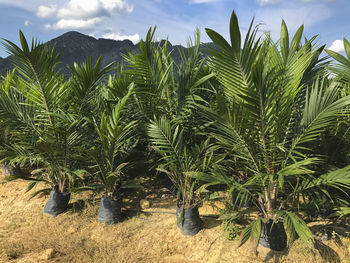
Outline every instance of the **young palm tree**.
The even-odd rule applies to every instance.
[[[32,181],[28,189],[32,188],[39,182],[43,181],[49,184],[58,192],[66,192],[74,182],[76,178],[82,175],[81,165],[83,161],[79,153],[85,145],[83,141],[85,137],[83,132],[86,125],[84,118],[87,110],[86,103],[90,98],[91,92],[104,75],[111,69],[111,64],[101,69],[99,59],[93,68],[90,62],[79,67],[77,64],[72,71],[73,76],[71,81],[65,81],[64,76],[57,71],[58,57],[54,48],[44,46],[34,39],[30,48],[22,32],[19,32],[21,47],[5,39],[4,45],[10,54],[19,77],[14,79],[7,89],[0,90],[0,118],[9,128],[11,132],[11,142],[3,153],[3,161],[8,162],[12,165],[25,166],[34,169],[31,177],[23,177]]]
[[[134,130],[136,125],[136,121],[131,121],[127,123],[122,119],[122,111],[133,91],[133,85],[130,85],[128,93],[119,101],[111,111],[105,111],[98,121],[94,116],[92,120],[94,124],[95,131],[98,137],[93,146],[88,151],[88,155],[93,161],[92,167],[96,174],[99,178],[105,193],[105,198],[115,199],[115,200],[120,198],[119,191],[122,186],[123,173],[122,171],[127,164],[120,161],[126,158],[123,158],[123,154],[127,153],[131,149],[134,139],[132,133]]]
[[[197,190],[199,185],[198,182],[189,176],[191,172],[200,171],[206,171],[210,165],[212,160],[212,154],[207,150],[210,146],[208,140],[203,141],[200,145],[188,145],[184,136],[184,132],[180,125],[170,121],[164,117],[163,117],[158,120],[156,119],[149,124],[148,135],[154,148],[161,156],[161,161],[158,170],[167,174],[174,184],[178,194],[178,200],[183,207],[189,208],[197,204],[196,203],[195,190]]]
[[[200,222],[198,210],[198,206],[200,199],[201,190],[204,189],[198,181],[190,176],[192,173],[208,171],[209,167],[216,163],[210,148],[209,140],[205,140],[198,144],[190,145],[187,141],[185,137],[184,131],[178,123],[170,121],[164,117],[150,121],[148,129],[148,136],[153,147],[161,156],[160,163],[157,170],[166,174],[173,183],[177,192],[177,224],[183,234],[193,236],[200,230]]]
[[[116,104],[112,110],[106,109],[101,116],[97,115],[91,118],[98,138],[94,140],[94,145],[88,149],[87,156],[92,159],[90,169],[98,178],[100,183],[86,187],[84,189],[104,190],[104,195],[101,201],[98,218],[100,222],[104,222],[108,224],[116,223],[120,221],[121,209],[121,201],[120,190],[123,188],[136,188],[140,186],[134,182],[124,182],[127,178],[123,172],[128,163],[123,161],[134,146],[136,141],[134,132],[135,132],[136,121],[131,121],[122,119],[122,111],[133,91],[133,84],[130,84],[128,93]]]
[[[312,156],[312,147],[326,128],[336,124],[337,119],[350,102],[349,97],[339,98],[340,88],[339,83],[331,81],[315,73],[324,71],[317,62],[320,51],[313,43],[313,39],[301,42],[303,27],[299,28],[290,43],[287,26],[282,20],[281,35],[279,43],[273,43],[267,34],[264,39],[256,38],[257,28],[253,28],[253,20],[250,26],[245,41],[241,47],[241,36],[236,15],[233,11],[230,23],[230,45],[222,36],[210,29],[205,30],[216,46],[208,48],[209,66],[214,73],[219,84],[215,87],[216,99],[215,107],[203,106],[199,105],[204,117],[212,124],[211,136],[226,154],[225,163],[230,165],[225,172],[213,169],[211,174],[192,174],[197,178],[215,184],[225,184],[229,186],[230,193],[234,195],[236,204],[241,206],[248,199],[259,209],[261,216],[250,224],[242,233],[242,244],[250,238],[259,240],[263,223],[283,221],[291,242],[297,235],[311,246],[314,242],[313,235],[305,223],[297,214],[302,202],[308,202],[316,206],[322,192],[326,195],[330,201],[334,201],[327,191],[328,187],[339,188],[350,188],[350,167],[345,168],[320,175],[313,169],[321,160]],[[228,177],[227,172],[233,175]]]
[[[192,235],[198,232],[199,228],[195,226],[193,231],[186,232],[182,227],[184,223],[184,209],[197,208],[198,196],[194,194],[200,184],[187,175],[190,171],[207,170],[208,159],[201,164],[198,163],[201,158],[208,155],[207,150],[209,143],[195,132],[201,122],[199,118],[195,118],[196,112],[193,108],[194,102],[201,98],[198,95],[199,87],[204,86],[213,75],[204,70],[204,60],[200,54],[200,41],[199,30],[196,31],[194,43],[189,39],[187,51],[181,49],[169,51],[166,41],[163,46],[154,43],[154,30],[150,29],[145,40],[140,43],[140,53],[135,55],[129,54],[126,58],[129,69],[125,74],[137,84],[135,102],[142,117],[140,123],[144,125],[142,130],[146,127],[150,142],[150,146],[154,148],[160,156],[158,170],[166,174],[172,181],[178,196],[178,204],[181,209],[178,224],[183,233]],[[182,61],[177,65],[171,55],[177,53]],[[200,222],[197,209],[197,219],[195,225]]]
[[[163,46],[154,42],[154,37],[155,29],[150,29],[145,40],[140,42],[140,53],[136,54],[129,54],[125,57],[128,69],[124,71],[126,77],[119,79],[118,85],[125,87],[125,80],[132,81],[135,83],[135,92],[134,101],[137,106],[137,114],[140,121],[140,125],[144,125],[141,130],[147,129],[149,134],[149,127],[154,127],[161,123],[167,126],[169,134],[173,132],[176,126],[182,126],[181,128],[186,137],[186,145],[195,140],[194,131],[199,121],[194,122],[196,111],[193,110],[194,102],[201,98],[197,95],[200,91],[199,87],[205,84],[214,75],[204,71],[204,60],[200,54],[200,38],[199,29],[195,33],[195,39],[194,43],[189,39],[187,51],[181,49],[169,51],[166,41]],[[181,60],[180,64],[177,65],[171,55],[177,52]],[[151,140],[155,139],[151,136]]]

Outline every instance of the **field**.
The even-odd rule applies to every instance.
[[[17,181],[0,185],[0,262],[24,263],[28,262],[312,262],[349,262],[350,239],[343,238],[337,242],[333,240],[324,242],[321,251],[323,258],[317,253],[312,253],[300,242],[295,242],[288,252],[273,252],[259,246],[257,257],[248,243],[237,249],[238,241],[230,241],[226,239],[219,221],[213,217],[202,217],[203,229],[194,237],[183,236],[176,227],[175,206],[175,199],[163,193],[162,189],[154,190],[150,193],[145,189],[139,194],[151,201],[151,207],[144,210],[149,213],[136,213],[139,201],[132,196],[124,198],[124,206],[130,210],[124,210],[124,221],[112,226],[97,223],[96,217],[98,206],[93,204],[94,196],[85,195],[86,199],[73,195],[67,212],[54,218],[48,217],[42,211],[48,196],[35,197],[29,201],[30,193],[25,193],[27,182]],[[219,210],[216,206],[206,203],[200,210],[201,215],[210,215],[217,214]],[[164,213],[150,213],[153,211]]]
[[[167,46],[156,41],[155,28],[150,28],[137,53],[127,52],[121,65],[104,64],[100,56],[94,64],[91,59],[69,68],[70,74],[65,76],[58,68],[59,56],[55,48],[35,41],[30,45],[19,30],[20,47],[7,39],[2,42],[14,62],[15,69],[0,78],[0,169],[11,171],[6,183],[0,184],[0,261],[5,262],[314,262],[350,262],[350,197],[350,42],[344,39],[344,48],[347,57],[319,45],[315,37],[303,39],[303,24],[290,39],[286,23],[282,19],[280,39],[276,42],[267,35],[259,38],[260,28],[252,22],[243,42],[236,14],[233,10],[230,21],[230,43],[215,30],[206,28],[206,33],[213,42],[202,51],[199,28],[185,50],[179,48],[182,62],[176,62]],[[195,237],[183,236],[177,228],[176,204],[179,226]],[[101,196],[103,213],[99,213],[99,222],[118,223],[110,226],[98,222],[97,217]],[[257,246],[259,242],[282,253]],[[45,205],[51,190],[49,206]],[[330,56],[324,57],[323,50]]]

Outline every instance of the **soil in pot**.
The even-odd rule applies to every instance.
[[[70,198],[71,194],[68,192],[58,192],[58,191],[54,189],[52,190],[51,190],[49,199],[44,208],[44,213],[46,213],[53,217],[57,216],[57,215],[66,211]]]
[[[102,197],[101,200],[98,212],[98,221],[102,223],[111,224],[115,224],[121,221],[121,208],[122,204],[120,199],[118,200],[113,200],[110,198],[106,197]]]
[[[273,220],[270,219],[268,222],[262,225],[261,236],[259,240],[259,244],[264,247],[269,248],[276,251],[280,251],[284,250],[287,246],[287,237],[283,224],[283,222],[275,222],[272,227]]]
[[[199,232],[201,227],[201,222],[198,210],[198,206],[196,205],[192,207],[188,208],[184,208],[183,215],[183,222],[180,221],[181,209],[181,208],[178,204],[177,207],[176,213],[177,221],[177,226],[180,230],[183,235],[192,236],[193,236]]]

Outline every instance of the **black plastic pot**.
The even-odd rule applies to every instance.
[[[54,217],[63,212],[66,211],[70,198],[71,194],[68,192],[58,192],[55,190],[50,191],[50,195],[49,199],[44,208],[44,212]]]
[[[98,213],[98,221],[102,223],[111,224],[115,224],[121,221],[121,208],[122,204],[121,200],[113,200],[109,198],[103,197],[102,196],[101,200]]]
[[[177,207],[176,213],[177,221],[177,226],[180,230],[183,235],[192,236],[193,236],[199,232],[201,227],[201,222],[198,210],[198,206],[194,206],[193,208],[184,209],[183,214],[183,222],[180,222],[181,208],[178,204]]]
[[[262,227],[261,236],[259,240],[259,244],[264,247],[269,248],[273,250],[280,251],[284,250],[287,246],[287,237],[283,224],[283,222],[275,222],[273,225],[272,230],[271,228],[273,221],[274,220],[269,220],[267,223],[262,225]]]

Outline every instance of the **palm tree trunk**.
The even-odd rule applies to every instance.
[[[275,202],[276,196],[276,186],[273,182],[269,182],[267,186],[264,191],[265,199],[265,206],[267,215],[266,216],[271,219],[274,217],[273,211],[276,209],[276,200]]]

